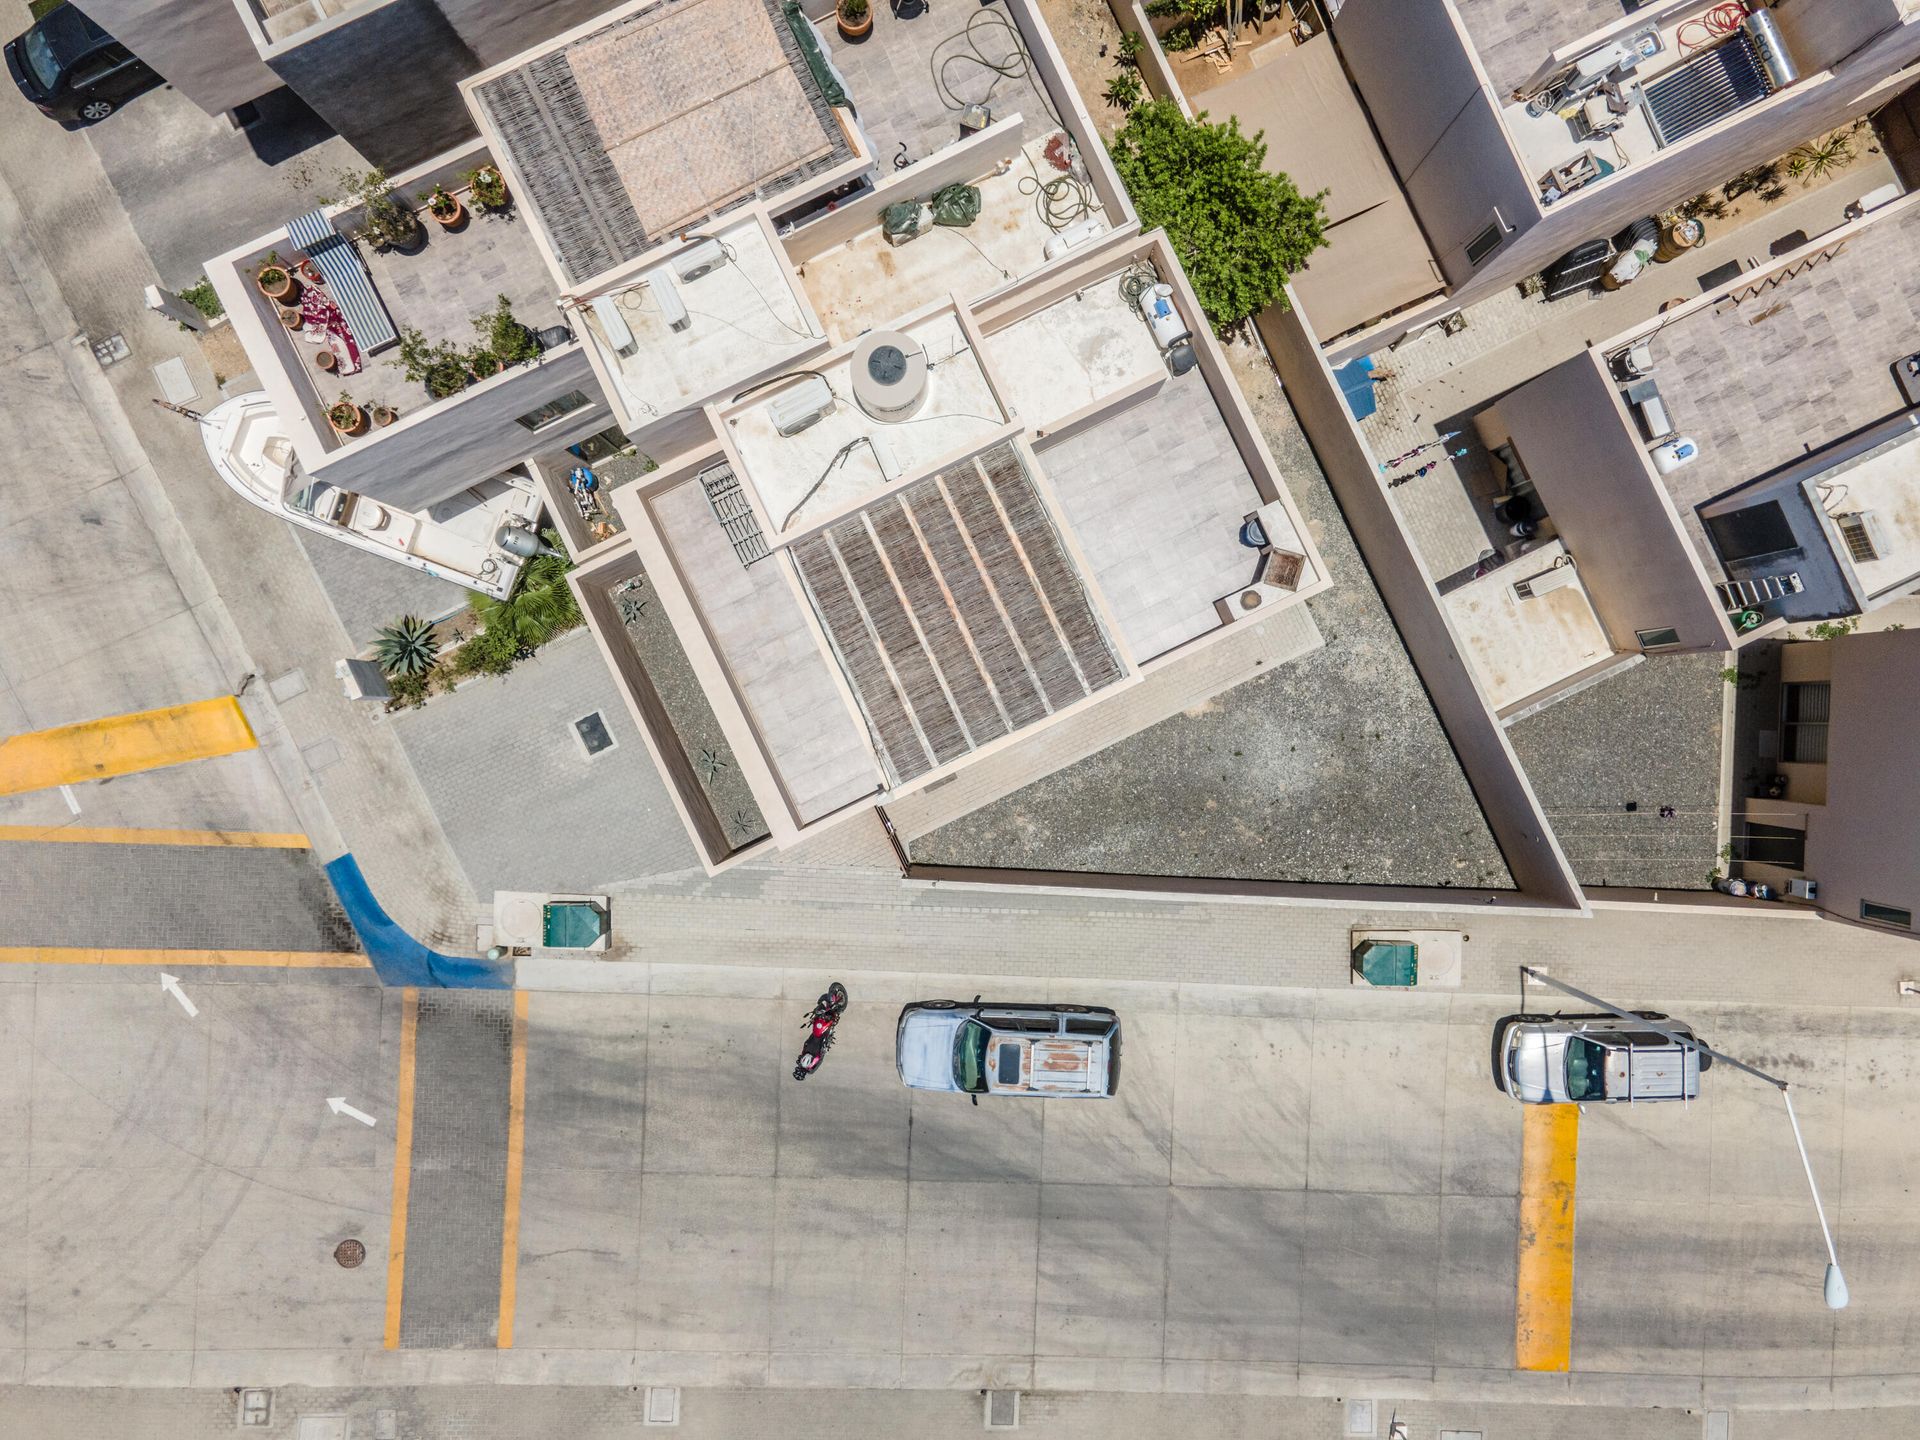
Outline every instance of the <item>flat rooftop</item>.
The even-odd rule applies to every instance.
[[[1515,90],[1529,80],[1551,52],[1621,20],[1628,10],[1619,0],[1451,0],[1493,85],[1497,101],[1505,101]]]
[[[853,149],[776,0],[659,0],[577,39],[534,54],[474,87],[474,97],[520,179],[567,276],[576,284],[639,256],[659,240],[746,201],[784,190],[851,160]]]
[[[1539,581],[1572,566],[1564,546],[1556,539],[1447,593],[1442,600],[1492,707],[1497,711],[1549,688],[1615,653],[1577,573],[1556,588],[1541,587],[1529,599],[1517,594],[1516,583]]]
[[[1911,589],[1920,575],[1920,446],[1915,429],[1906,429],[1900,435],[1803,482],[1809,501],[1829,517],[1865,514],[1872,516],[1871,549],[1850,547],[1829,518],[1825,523],[1836,554],[1852,569],[1862,596],[1875,601]]]
[[[581,309],[577,322],[597,349],[633,419],[640,424],[702,402],[819,345],[825,337],[815,327],[758,217],[750,217],[712,231],[727,259],[697,279],[680,279],[672,254],[663,253],[659,266],[641,278],[604,296],[628,332],[618,347],[609,339],[607,325],[593,306]],[[671,326],[653,276],[662,274],[685,318],[683,329]]]
[[[1028,137],[1042,137],[1053,127],[1049,106],[1024,63],[1012,16],[1000,5],[987,3],[971,15],[964,29],[953,11],[916,0],[871,6],[873,25],[868,35],[855,43],[841,36],[831,17],[815,25],[829,59],[838,73],[878,163],[920,162],[961,139],[960,116],[973,104],[985,105],[993,119],[1020,113]]]
[[[908,355],[924,354],[927,371],[925,398],[911,414],[893,421],[876,420],[857,400],[851,355],[815,366],[834,394],[829,410],[816,422],[787,436],[778,433],[782,408],[804,387],[818,385],[813,377],[765,391],[725,418],[726,430],[745,470],[744,478],[762,502],[775,538],[798,533],[872,496],[887,484],[984,442],[1007,422],[955,312],[946,310],[900,328]]]
[[[1023,191],[1035,175],[1058,176],[1045,157],[1045,136],[1026,141],[1005,173],[984,175],[972,181],[981,191],[981,214],[967,227],[937,226],[901,246],[890,245],[877,226],[799,266],[804,288],[825,328],[836,342],[848,341],[877,323],[915,311],[954,294],[972,301],[1037,271],[1046,262],[1045,247],[1054,234],[1040,214],[1034,194]],[[1089,212],[1094,218],[1105,219],[1098,209]]]
[[[1780,282],[1743,301],[1704,308],[1656,332],[1650,341],[1661,399],[1677,432],[1699,441],[1700,457],[1663,479],[1706,558],[1714,556],[1694,508],[1909,407],[1892,373],[1895,362],[1920,348],[1920,210],[1910,205],[1892,210],[1817,254],[1831,257],[1785,267]]]
[[[868,739],[835,682],[829,659],[806,620],[805,608],[785,551],[744,566],[710,507],[705,487],[723,483],[731,471],[719,462],[647,502],[713,643],[799,819],[806,824],[877,790],[881,778]]]

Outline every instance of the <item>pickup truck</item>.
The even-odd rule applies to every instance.
[[[1701,1074],[1711,1068],[1712,1057],[1689,1045],[1676,1044],[1665,1035],[1614,1015],[1510,1015],[1497,1022],[1493,1033],[1492,1062],[1495,1085],[1504,1093],[1528,1104],[1627,1103],[1695,1099],[1698,1095]],[[1688,1039],[1695,1038],[1691,1028],[1654,1012],[1643,1016]]]

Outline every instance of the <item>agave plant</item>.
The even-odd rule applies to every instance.
[[[394,677],[424,676],[435,664],[440,646],[431,624],[416,616],[408,615],[378,631],[373,647],[373,657],[386,675]]]

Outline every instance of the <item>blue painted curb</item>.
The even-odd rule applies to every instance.
[[[385,986],[410,987],[512,989],[513,983],[512,965],[468,957],[453,957],[432,951],[394,923],[373,895],[355,859],[349,853],[325,865],[324,870],[379,979]]]

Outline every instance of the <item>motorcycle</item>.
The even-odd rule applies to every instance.
[[[802,1022],[808,1032],[792,1074],[796,1081],[803,1081],[821,1064],[825,1053],[832,1045],[838,1023],[848,1003],[848,994],[843,985],[836,981],[819,997],[811,1012]]]

